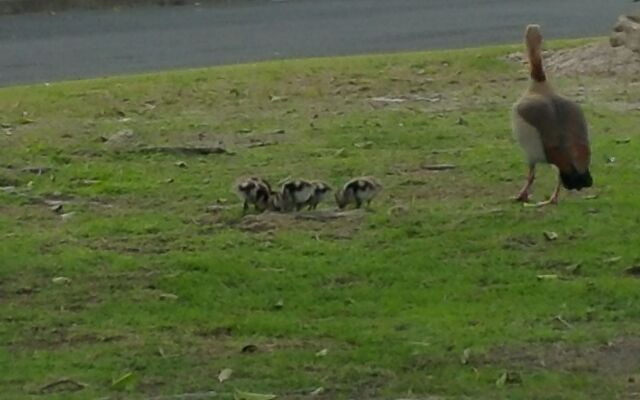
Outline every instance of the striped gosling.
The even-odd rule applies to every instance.
[[[368,208],[373,198],[382,190],[382,186],[375,178],[369,177],[358,177],[350,180],[338,191],[335,194],[336,203],[340,209],[343,209],[350,204],[355,204],[355,208],[361,208],[362,204],[365,202]]]
[[[250,177],[239,180],[236,184],[235,188],[238,195],[243,202],[243,212],[247,212],[250,206],[253,205],[256,211],[262,212],[273,207],[276,202],[273,195],[270,184],[264,179],[257,177]]]

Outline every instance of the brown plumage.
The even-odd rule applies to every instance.
[[[556,204],[561,183],[567,189],[580,189],[592,186],[592,178],[589,170],[591,151],[587,124],[581,108],[575,103],[557,94],[547,82],[546,75],[543,68],[541,51],[542,37],[539,26],[530,24],[525,31],[525,41],[530,69],[531,83],[526,93],[513,107],[512,118],[514,135],[525,152],[529,167],[529,172],[526,184],[515,199],[525,202],[529,201],[529,192],[535,178],[535,166],[539,163],[553,164],[560,172],[557,186],[549,200],[538,205]]]

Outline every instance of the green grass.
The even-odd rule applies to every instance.
[[[502,57],[520,47],[498,47],[456,51],[278,62],[0,89],[0,185],[16,189],[0,191],[0,398],[139,398],[214,390],[223,399],[233,397],[234,390],[277,394],[280,399],[308,398],[317,387],[325,390],[314,398],[339,399],[358,398],[587,399],[631,398],[640,388],[629,380],[640,373],[640,284],[623,270],[639,261],[636,244],[640,243],[638,113],[623,106],[639,101],[640,85],[630,80],[584,76],[559,77],[553,81],[568,96],[580,95],[592,129],[594,189],[576,194],[562,193],[560,206],[531,210],[508,200],[521,186],[527,168],[510,132],[510,106],[526,88],[525,70]],[[336,186],[358,174],[375,175],[386,187],[369,212],[325,222],[296,219],[289,215],[242,216],[231,187],[237,176],[259,174],[275,182],[290,175],[325,180]],[[215,145],[220,142],[234,154],[202,156],[143,155],[133,151],[137,145]],[[555,178],[552,169],[541,168],[535,194],[541,200],[551,192]],[[45,385],[65,377],[87,385],[76,393],[63,385],[44,390]],[[418,96],[431,99],[388,104],[370,101],[377,97]],[[116,145],[100,140],[128,128],[133,137]],[[432,173],[420,167],[432,163],[454,163],[457,169]],[[521,383],[495,384],[505,371],[519,374]],[[64,200],[65,219],[52,211],[49,200]],[[27,165],[53,168],[42,175],[21,171]],[[224,367],[234,370],[230,379],[220,384],[216,376]],[[132,372],[132,383],[112,386],[113,380]],[[214,213],[206,209],[218,201],[230,207]],[[558,240],[546,241],[544,231],[557,232]],[[240,351],[248,344],[258,346],[254,353]],[[69,283],[53,283],[55,277],[69,277]],[[573,46],[579,42],[561,42],[553,47]],[[561,279],[539,280],[545,273]],[[269,146],[249,147],[261,141]]]

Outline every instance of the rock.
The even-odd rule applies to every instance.
[[[610,43],[612,47],[619,47],[624,46],[636,52],[640,53],[640,10],[628,15],[623,15],[619,17],[617,22],[610,37]]]

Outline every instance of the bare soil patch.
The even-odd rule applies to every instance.
[[[632,51],[625,47],[612,48],[608,42],[596,42],[579,47],[545,52],[544,57],[546,70],[555,76],[565,76],[588,75],[625,77],[636,78],[640,77],[640,54]],[[507,56],[508,60],[524,64],[527,62],[523,53],[518,52]]]
[[[481,364],[499,365],[508,368],[538,368],[560,370],[571,372],[589,372],[607,376],[632,376],[640,370],[640,338],[632,337],[622,337],[605,344],[595,345],[576,345],[561,343],[555,343],[543,345],[531,345],[515,347],[502,347],[494,348],[486,354],[478,357],[477,362]]]

